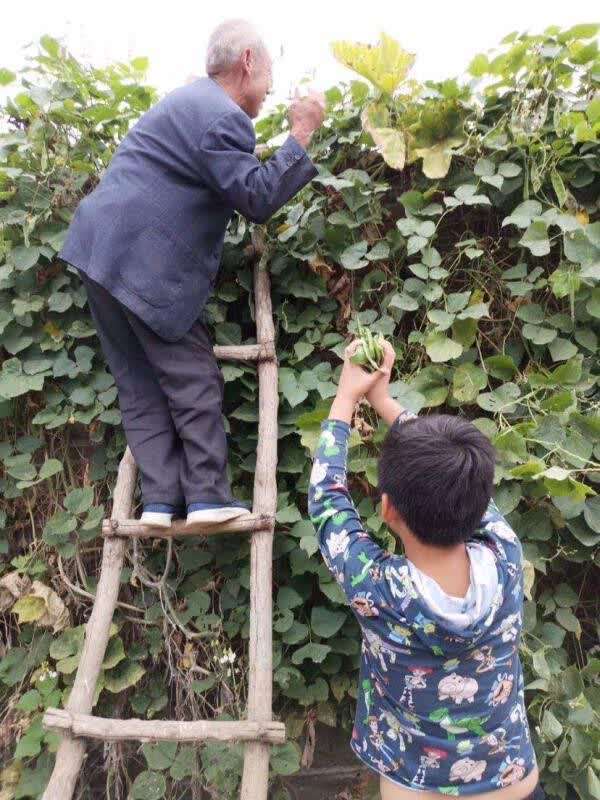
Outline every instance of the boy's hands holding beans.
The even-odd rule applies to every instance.
[[[360,366],[352,362],[352,358],[360,347],[361,343],[357,338],[346,347],[344,354],[344,362],[339,381],[336,397],[332,405],[329,417],[335,419],[350,423],[356,403],[365,395],[378,413],[386,406],[385,398],[389,398],[388,389],[392,368],[395,358],[395,351],[389,342],[384,341],[384,361],[377,371],[368,372]]]

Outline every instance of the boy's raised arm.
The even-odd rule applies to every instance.
[[[351,345],[346,352],[346,357],[336,397],[333,403],[328,420],[324,421],[314,460],[309,489],[309,515],[316,529],[320,549],[327,566],[341,586],[362,623],[374,628],[384,624],[384,619],[393,613],[394,599],[390,584],[384,578],[384,570],[392,555],[376,544],[365,531],[348,491],[346,469],[350,424],[356,402],[388,374],[393,362],[393,351],[379,373],[369,374],[349,361],[352,354]],[[381,576],[377,582],[372,578],[375,573]]]

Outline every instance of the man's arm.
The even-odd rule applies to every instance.
[[[318,173],[305,150],[292,134],[270,160],[263,163],[254,155],[255,141],[254,129],[248,116],[242,110],[228,112],[217,118],[204,134],[198,148],[198,164],[201,177],[229,206],[238,211],[252,222],[263,223],[288,201]],[[298,132],[298,137],[303,139],[304,133]]]

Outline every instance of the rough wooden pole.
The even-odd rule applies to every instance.
[[[273,531],[254,532],[251,539],[250,615],[248,716],[250,721],[265,722],[272,720],[272,559]],[[277,463],[278,409],[278,377],[277,362],[273,360],[258,363],[259,391],[259,426],[253,502],[253,513],[275,515],[277,502],[276,467]],[[244,765],[240,800],[267,800],[270,745],[252,741],[245,746]],[[266,268],[266,256],[262,255],[255,265],[254,275],[257,339],[258,343],[275,341],[269,278]]]
[[[64,709],[49,709],[44,716],[44,727],[61,732],[70,732],[73,736],[90,738],[103,741],[119,742],[133,740],[147,742],[167,741],[186,742],[215,741],[245,741],[258,740],[273,743],[283,743],[285,739],[285,723],[271,721],[263,723],[247,721],[211,721],[201,720],[191,721],[128,719],[108,718],[70,712]]]
[[[92,612],[86,627],[83,649],[73,686],[66,707],[68,711],[83,714],[91,713],[95,689],[108,642],[110,628],[117,599],[126,543],[124,538],[111,537],[104,539],[101,570]],[[71,800],[85,755],[85,740],[80,738],[75,739],[67,735],[63,737],[56,756],[54,769],[41,800]],[[113,501],[112,519],[125,520],[130,517],[136,478],[136,464],[128,447],[120,463]]]

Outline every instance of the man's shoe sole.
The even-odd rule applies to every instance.
[[[224,507],[216,509],[207,509],[195,511],[188,513],[186,521],[186,525],[201,524],[216,524],[226,522],[239,517],[249,515],[251,512],[242,507]]]
[[[141,524],[151,527],[162,528],[167,528],[171,527],[172,521],[172,515],[168,513],[156,512],[143,512],[140,520]]]

